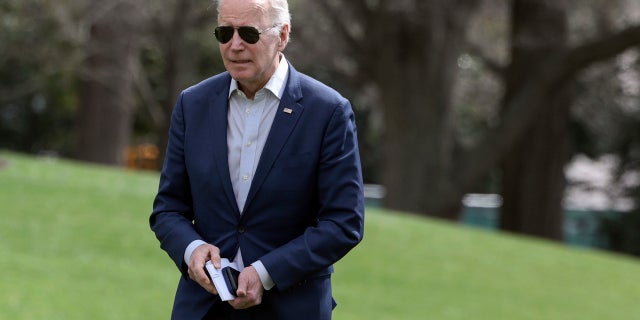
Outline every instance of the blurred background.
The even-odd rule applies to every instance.
[[[284,53],[297,69],[331,85],[352,101],[356,112],[369,205],[580,245],[640,255],[640,23],[640,1],[634,0],[393,0],[289,0],[293,15],[292,40]],[[0,5],[0,149],[157,172],[161,168],[171,111],[180,90],[224,70],[213,33],[216,22],[215,6],[211,0],[130,0],[108,1],[74,0],[1,0]]]

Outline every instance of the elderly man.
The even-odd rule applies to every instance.
[[[182,274],[175,297],[172,319],[330,319],[335,303],[331,294],[331,275],[334,264],[362,240],[364,225],[364,206],[361,169],[353,110],[349,102],[334,90],[296,71],[281,53],[288,44],[291,27],[287,0],[219,0],[218,5],[218,26],[214,30],[226,71],[183,91],[178,99],[172,115],[168,147],[150,222],[163,250],[172,258]],[[203,267],[209,259],[217,269],[221,267],[221,258],[228,258],[241,268],[235,299],[222,302]]]

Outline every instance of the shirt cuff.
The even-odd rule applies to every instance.
[[[186,249],[184,255],[184,260],[187,265],[189,264],[191,256],[194,250],[199,246],[203,244],[205,244],[207,243],[201,240],[195,240],[191,242]]]
[[[275,285],[271,277],[261,261],[259,260],[258,260],[251,264],[254,267],[258,274],[265,290],[269,290],[273,288]]]

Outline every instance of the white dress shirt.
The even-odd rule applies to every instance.
[[[247,197],[262,151],[264,147],[279,104],[284,91],[289,68],[287,60],[281,55],[279,66],[265,86],[257,92],[253,100],[248,99],[244,93],[239,89],[237,81],[232,79],[229,92],[228,126],[227,130],[228,160],[231,180],[238,208],[242,214]],[[251,263],[258,273],[264,288],[269,291],[275,284],[260,260]],[[184,259],[187,265],[195,248],[206,242],[200,240],[192,241],[185,251]],[[244,265],[242,260],[241,249],[239,249],[233,260],[243,269]]]

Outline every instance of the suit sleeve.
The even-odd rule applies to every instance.
[[[317,217],[317,225],[308,228],[301,236],[260,258],[278,288],[282,290],[295,284],[310,275],[331,266],[345,255],[362,240],[364,228],[364,198],[361,168],[354,115],[348,100],[342,98],[334,110],[324,134],[318,169],[317,195],[319,206]]]
[[[160,242],[161,249],[165,250],[183,274],[187,274],[187,267],[184,261],[184,252],[191,241],[202,239],[193,227],[193,207],[189,179],[186,169],[184,153],[184,145],[186,128],[183,103],[184,92],[178,99],[172,115],[169,133],[169,139],[164,163],[159,184],[159,189],[153,204],[153,210],[149,220],[151,228]]]

